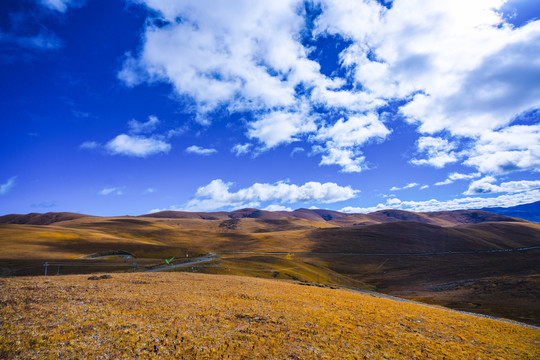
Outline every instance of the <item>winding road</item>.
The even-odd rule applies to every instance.
[[[210,257],[206,257],[198,258],[195,260],[189,262],[165,266],[156,268],[151,270],[147,270],[146,272],[157,272],[176,268],[183,267],[206,262],[209,262],[216,259],[218,257],[212,256],[208,256]]]

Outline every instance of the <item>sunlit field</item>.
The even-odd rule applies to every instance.
[[[180,273],[164,273],[113,274],[111,279],[89,280],[87,275],[0,279],[1,358],[14,359],[102,358],[207,359],[232,358],[302,359],[308,358],[345,359],[406,359],[423,358],[446,359],[536,359],[540,357],[540,331],[530,327],[462,314],[443,309],[385,299],[343,290],[305,286],[283,281],[232,276]]]

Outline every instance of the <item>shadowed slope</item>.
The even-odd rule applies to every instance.
[[[265,220],[276,220],[286,218],[297,218],[320,222],[327,222],[335,226],[356,226],[401,221],[411,221],[442,226],[452,226],[462,224],[501,221],[525,222],[523,220],[477,210],[465,210],[424,213],[417,213],[400,210],[383,210],[367,214],[347,214],[329,210],[317,209],[298,209],[291,212],[287,211],[268,211],[248,208],[229,212],[196,212],[166,211],[143,215],[140,217],[179,219],[221,220],[251,218]]]
[[[18,214],[11,214],[3,216],[0,216],[0,224],[18,224],[41,225],[48,225],[57,222],[66,221],[85,217],[89,217],[89,215],[80,214],[76,213],[62,212],[60,213],[51,212],[47,213],[32,213],[24,215]]]

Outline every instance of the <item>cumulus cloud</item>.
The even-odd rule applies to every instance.
[[[355,40],[341,55],[342,61],[366,90],[381,98],[404,98],[413,95],[412,100],[400,108],[409,121],[419,125],[420,133],[433,134],[444,131],[453,136],[462,136],[478,142],[472,153],[463,153],[463,160],[450,144],[442,144],[429,150],[419,141],[419,151],[427,150],[427,158],[411,160],[413,164],[440,167],[462,160],[484,172],[499,172],[538,168],[538,154],[521,149],[506,150],[509,144],[496,143],[497,134],[509,132],[507,128],[517,114],[540,107],[540,89],[537,85],[540,72],[540,62],[531,59],[540,59],[540,21],[533,21],[518,29],[506,24],[498,10],[505,1],[445,1],[394,1],[388,11],[375,2],[341,1],[323,1],[323,12],[317,20],[317,31],[348,36]],[[539,135],[530,131],[537,147]]]
[[[413,158],[410,162],[415,165],[429,165],[437,168],[441,168],[450,163],[458,162],[458,157],[454,149],[457,147],[446,139],[426,136],[422,136],[417,141],[417,148],[419,153],[423,153],[427,155],[427,158],[423,159],[419,159]]]
[[[303,185],[288,184],[283,182],[278,182],[273,184],[263,183],[256,183],[246,188],[241,189],[236,192],[230,192],[231,183],[227,183],[220,179],[216,179],[198,189],[193,199],[188,202],[183,208],[185,210],[210,211],[226,207],[235,209],[247,207],[255,207],[259,206],[261,202],[276,201],[283,203],[312,202],[332,203],[347,200],[355,197],[359,192],[359,190],[355,190],[348,186],[340,186],[334,183],[307,182]]]
[[[238,144],[234,145],[230,152],[232,152],[237,156],[243,155],[249,153],[252,146],[251,144],[247,143],[243,144]]]
[[[168,153],[172,148],[171,144],[165,141],[169,136],[155,134],[151,134],[159,123],[159,119],[154,116],[149,116],[148,122],[140,122],[134,119],[128,122],[129,134],[120,134],[113,138],[103,145],[95,141],[85,141],[78,147],[89,150],[101,148],[111,155],[123,155],[143,158],[152,155],[163,153]]]
[[[360,171],[362,159],[358,148],[370,138],[384,138],[389,131],[378,120],[370,118],[370,123],[360,124],[361,113],[384,103],[361,91],[341,89],[346,83],[345,79],[330,78],[321,73],[319,63],[309,58],[310,49],[300,42],[301,34],[307,34],[305,27],[307,14],[303,2],[296,0],[273,2],[254,2],[239,0],[228,3],[176,1],[173,6],[168,2],[156,0],[141,1],[161,19],[159,27],[148,22],[141,51],[137,54],[128,54],[118,77],[130,87],[142,82],[165,81],[171,83],[178,94],[187,95],[196,103],[197,117],[208,123],[207,113],[223,105],[230,111],[251,111],[254,119],[247,124],[246,135],[250,140],[263,144],[257,148],[263,151],[304,139],[321,131],[321,136],[310,138],[316,142],[326,141],[327,151],[320,165],[337,164],[346,172]],[[321,123],[314,106],[344,109],[347,116],[335,125]],[[340,129],[355,126],[354,132],[361,137],[345,148],[329,141],[333,130],[339,138]]]
[[[128,126],[131,133],[137,134],[144,133],[149,133],[155,130],[160,121],[159,120],[156,116],[149,116],[148,121],[146,122],[140,122],[134,119],[133,119],[128,122]]]
[[[109,188],[105,188],[103,189],[98,193],[101,195],[123,195],[123,188],[117,187],[113,187]]]
[[[186,153],[188,153],[206,156],[211,155],[217,153],[217,150],[212,148],[206,148],[200,147],[196,145],[192,145],[185,149]]]
[[[390,134],[390,130],[379,120],[377,114],[371,113],[364,116],[352,116],[346,120],[341,119],[329,126],[322,126],[313,138],[318,141],[324,142],[325,146],[322,148],[324,153],[320,165],[330,165],[334,164],[342,166],[342,172],[360,172],[363,167],[364,158],[361,154],[359,147],[370,141],[382,141]]]
[[[11,190],[15,185],[16,176],[14,176],[10,178],[5,182],[6,183],[0,184],[0,195],[4,195],[10,192]]]
[[[275,147],[280,144],[293,142],[298,140],[297,135],[305,134],[314,131],[316,127],[313,120],[304,114],[291,111],[275,111],[263,116],[249,125],[248,137],[255,138],[264,144],[267,149]]]
[[[481,173],[464,174],[455,172],[450,174],[449,174],[447,179],[443,181],[435,183],[436,186],[439,186],[451,184],[459,180],[466,180],[476,178],[481,176]]]
[[[281,205],[271,204],[263,209],[263,210],[270,211],[293,211],[293,209],[292,208]]]
[[[416,187],[420,184],[414,183],[409,183],[406,185],[402,187],[398,187],[394,186],[389,190],[391,191],[397,191],[411,188]]]
[[[494,184],[497,179],[491,176],[487,176],[483,178],[476,181],[472,182],[466,192],[463,193],[466,195],[470,195],[492,193],[514,193],[526,191],[536,190],[540,189],[540,181],[533,181],[525,180],[504,182],[498,185]]]
[[[356,149],[338,148],[334,148],[330,147],[325,149],[321,160],[320,165],[337,165],[341,166],[342,172],[350,173],[355,172],[361,172],[364,168],[365,157],[362,154],[360,150]]]
[[[125,134],[120,134],[106,144],[105,147],[112,155],[122,155],[138,157],[145,157],[160,153],[166,153],[170,151],[171,145],[159,139],[155,138],[140,136],[132,136]]]
[[[535,125],[518,125],[512,126],[496,131],[484,134],[480,137],[474,147],[470,150],[465,164],[476,168],[483,173],[493,173],[497,174],[527,170],[540,171],[540,124]]]
[[[402,201],[398,204],[379,204],[373,207],[345,207],[339,211],[348,213],[367,213],[390,208],[416,212],[424,212],[443,211],[456,210],[477,209],[493,207],[508,207],[535,202],[540,200],[540,190],[531,190],[513,194],[507,194],[496,197],[469,197],[459,198],[443,201],[435,199],[424,201]]]
[[[194,2],[190,1],[140,0],[150,10],[139,52],[127,54],[119,76],[129,87],[144,82],[167,81],[181,98],[187,97],[193,101],[197,120],[208,124],[211,111],[224,108],[231,112],[250,112],[245,129],[248,140],[262,144],[256,148],[263,151],[304,139],[320,147],[321,165],[339,165],[344,172],[358,172],[366,167],[362,148],[368,141],[385,139],[391,131],[378,117],[379,109],[393,100],[400,100],[399,111],[408,122],[416,125],[421,136],[417,143],[418,154],[410,163],[441,168],[459,161],[486,174],[539,169],[538,132],[533,124],[512,126],[512,121],[523,112],[540,108],[540,88],[537,84],[540,69],[540,21],[532,21],[518,28],[506,23],[500,10],[505,0],[431,0],[395,0],[389,8],[374,0],[338,0],[259,2],[243,0]],[[338,39],[345,43],[333,75],[327,75],[313,56],[313,42],[321,38]],[[498,138],[528,130],[534,146],[531,150],[517,143],[508,144]],[[466,148],[458,149],[458,143],[468,143]],[[310,7],[321,8],[314,12]]]

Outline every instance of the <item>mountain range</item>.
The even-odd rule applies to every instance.
[[[45,263],[54,264],[57,274],[76,274],[100,271],[145,271],[161,265],[167,258],[176,261],[214,253],[216,257],[209,266],[193,266],[191,271],[231,274],[350,286],[459,309],[506,317],[540,325],[540,305],[537,300],[540,293],[540,224],[519,218],[482,210],[464,210],[421,213],[389,209],[366,214],[348,214],[324,209],[299,209],[292,211],[268,211],[248,208],[229,212],[196,212],[166,211],[136,216],[102,217],[73,213],[13,214],[0,217],[0,274],[4,276],[43,275]],[[537,203],[515,209],[504,209],[508,214],[533,213]]]

